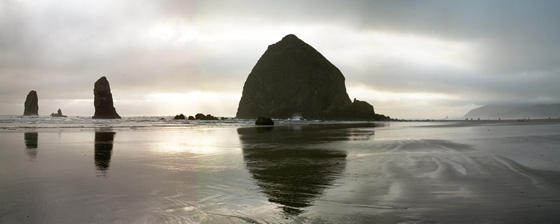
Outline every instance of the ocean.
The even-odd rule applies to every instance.
[[[275,120],[276,126],[258,127],[250,120],[229,119],[217,121],[174,121],[169,117],[130,117],[117,120],[95,120],[88,117],[73,117],[65,118],[0,116],[0,223],[560,223],[560,120],[490,121],[360,122]]]

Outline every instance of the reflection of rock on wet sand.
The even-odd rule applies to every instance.
[[[24,139],[27,153],[30,159],[35,159],[37,155],[38,139],[38,133],[36,132],[25,132],[24,135]]]
[[[257,182],[257,184],[266,195],[270,201],[281,205],[284,212],[289,215],[298,215],[303,212],[305,207],[310,206],[316,198],[320,197],[326,189],[333,185],[335,180],[343,174],[346,166],[346,152],[342,150],[327,149],[320,147],[312,147],[320,143],[325,143],[338,140],[347,140],[357,138],[369,138],[374,132],[354,132],[350,129],[337,126],[323,126],[319,127],[304,126],[300,127],[238,128],[238,133],[243,146],[244,160],[249,171]]]
[[[95,152],[94,157],[96,169],[105,173],[107,169],[108,170],[112,154],[114,135],[115,137],[115,132],[95,132],[95,147],[94,145]]]

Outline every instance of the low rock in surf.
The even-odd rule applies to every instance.
[[[258,117],[255,123],[257,125],[274,125],[274,121],[270,118],[266,117]]]

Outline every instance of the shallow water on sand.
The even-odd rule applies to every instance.
[[[209,126],[194,125],[130,128],[108,125],[91,125],[84,128],[53,128],[35,128],[32,123],[26,127],[0,129],[0,223],[294,223],[347,223],[556,223],[560,222],[560,144],[560,122],[515,122],[483,123],[463,122],[391,123],[370,123],[290,124],[272,127],[257,127],[245,125]]]

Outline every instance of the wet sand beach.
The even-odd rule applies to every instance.
[[[131,127],[106,124],[76,128],[36,127],[32,124],[0,129],[0,223],[384,223],[560,223],[560,195],[560,123],[556,120],[542,121],[457,121],[435,122],[329,123],[286,123],[271,127],[231,124],[226,126],[193,124],[184,125]]]

